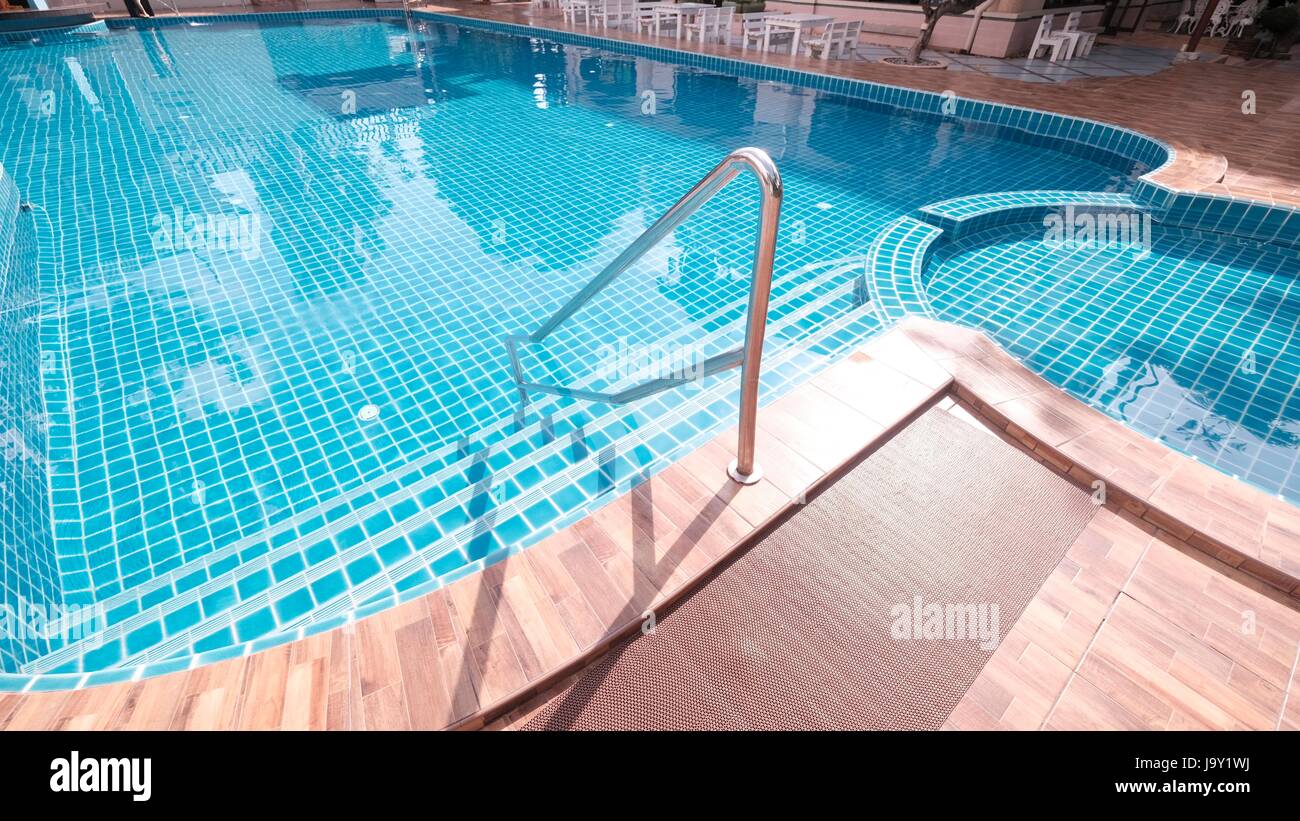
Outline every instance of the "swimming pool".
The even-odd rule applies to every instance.
[[[8,111],[1,158],[9,185],[29,204],[9,226],[10,283],[28,296],[7,312],[23,367],[4,372],[7,423],[24,447],[6,463],[20,491],[6,509],[16,544],[5,580],[6,602],[93,609],[93,628],[67,637],[68,616],[2,648],[6,687],[70,686],[167,671],[329,626],[472,571],[569,523],[735,421],[734,374],[619,409],[550,399],[520,410],[502,339],[534,328],[729,151],[748,144],[766,149],[780,165],[786,186],[763,390],[769,400],[887,325],[863,284],[863,259],[884,228],[928,203],[987,192],[1045,190],[1131,192],[1139,175],[1166,160],[1165,148],[1132,132],[1049,115],[666,52],[442,17],[353,12],[205,20],[204,25],[115,23],[106,34],[0,47]],[[741,329],[756,187],[734,184],[530,357],[529,367],[592,381],[606,347],[638,348],[666,339],[704,353],[726,348]]]
[[[985,329],[999,344],[1049,380],[1129,426],[1222,471],[1270,491],[1293,503],[1300,503],[1300,394],[1300,253],[1277,245],[1235,241],[1219,235],[1173,228],[1152,228],[1149,246],[1119,243],[1056,248],[1044,244],[1041,223],[980,232],[938,250],[925,281],[927,294],[939,318]]]

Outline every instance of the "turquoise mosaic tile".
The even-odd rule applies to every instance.
[[[1050,212],[1066,208],[1117,211],[1133,211],[1142,208],[1129,194],[1100,191],[1015,191],[973,195],[925,205],[919,209],[919,217],[943,230],[948,240],[957,239],[969,233],[1012,223],[1037,221]]]
[[[621,409],[543,398],[520,410],[501,340],[533,328],[733,147],[757,144],[775,156],[787,181],[763,388],[769,402],[910,309],[924,310],[919,262],[903,266],[942,230],[910,217],[928,203],[984,196],[983,208],[1018,209],[1018,192],[1074,192],[1123,197],[1171,156],[1167,147],[1124,128],[962,99],[950,115],[937,95],[675,51],[429,14],[352,10],[324,13],[110,21],[108,35],[0,50],[9,78],[3,102],[15,112],[0,159],[49,221],[41,243],[43,398],[49,418],[50,538],[64,600],[103,605],[106,625],[93,636],[6,663],[43,676],[4,678],[0,687],[71,686],[125,669],[147,674],[241,654],[360,618],[477,570],[577,520],[735,421],[735,374]],[[664,342],[714,353],[736,344],[743,311],[755,190],[736,183],[529,358],[537,373],[596,386],[613,381],[592,367],[608,345]],[[199,215],[201,239],[219,228],[256,241],[220,248],[190,242],[186,217]],[[885,300],[867,271],[901,265]],[[1236,221],[1271,230],[1268,216]]]
[[[42,356],[41,300],[36,232],[40,215],[21,206],[18,189],[12,177],[0,167],[0,335],[6,342],[0,358],[0,626],[0,670],[12,671],[53,649],[59,642],[42,632],[45,621],[59,617],[63,598],[49,514],[49,486],[46,471],[49,435],[41,394],[42,371],[50,369],[49,357]]]
[[[1133,198],[1157,213],[1162,224],[1247,238],[1292,248],[1300,248],[1300,210],[1283,205],[1221,196],[1172,191],[1148,181],[1140,181],[1133,191]]]
[[[909,217],[904,217],[882,230],[868,252],[865,279],[878,312],[888,321],[897,321],[910,315],[934,317],[921,283],[924,270],[929,257],[929,249],[943,234],[945,230]]]
[[[1202,231],[1190,231],[1155,222],[1140,242],[1085,242],[1066,244],[1044,242],[1044,226],[1042,222],[993,228],[937,248],[924,281],[925,295],[938,318],[981,329],[1030,368],[1083,401],[1168,446],[1294,504],[1300,504],[1300,318],[1300,253],[1292,247]]]

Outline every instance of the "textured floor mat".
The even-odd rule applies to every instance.
[[[1095,510],[1089,496],[1012,447],[945,412],[932,409],[754,547],[714,570],[701,586],[659,617],[655,632],[625,641],[584,671],[571,686],[547,704],[522,729],[938,729]]]

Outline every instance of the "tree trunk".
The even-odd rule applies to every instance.
[[[921,55],[928,45],[938,22],[946,11],[946,3],[931,11],[930,7],[926,6],[925,11],[926,20],[918,36],[910,48],[906,60],[907,64],[918,64],[921,60]]]
[[[925,20],[917,38],[913,43],[906,58],[907,64],[916,64],[920,62],[922,53],[928,45],[940,19],[949,13],[964,14],[979,4],[980,0],[920,0]]]

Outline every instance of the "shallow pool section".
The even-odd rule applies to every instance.
[[[1134,234],[1133,242],[1107,242],[1081,237],[1070,243],[1052,243],[1049,228],[1040,221],[1008,228],[991,228],[937,249],[923,280],[926,297],[938,318],[979,328],[1045,378],[1135,429],[1225,472],[1297,504],[1300,500],[1300,253],[1292,249],[1214,234],[1154,226],[1148,240]]]
[[[1137,134],[1068,118],[961,101],[956,117],[941,114],[941,97],[716,60],[627,45],[574,36],[554,41],[517,27],[363,12],[113,23],[107,31],[0,47],[1,164],[28,207],[6,206],[5,220],[31,214],[28,299],[25,376],[2,385],[13,406],[36,410],[7,426],[23,443],[34,501],[7,506],[19,518],[47,508],[48,521],[28,521],[20,563],[45,555],[48,571],[5,595],[91,610],[91,630],[69,633],[72,615],[55,613],[32,643],[0,655],[6,673],[68,675],[4,681],[5,686],[65,686],[109,680],[147,665],[150,674],[322,628],[475,570],[564,526],[735,422],[735,373],[623,408],[540,399],[521,410],[503,339],[533,329],[734,147],[767,149],[786,178],[763,395],[769,400],[884,327],[862,279],[866,251],[885,225],[935,199],[1026,188],[1126,192],[1166,151]],[[610,353],[666,343],[696,358],[734,345],[743,321],[757,187],[739,182],[713,201],[531,356],[530,367],[581,383],[609,382]]]

